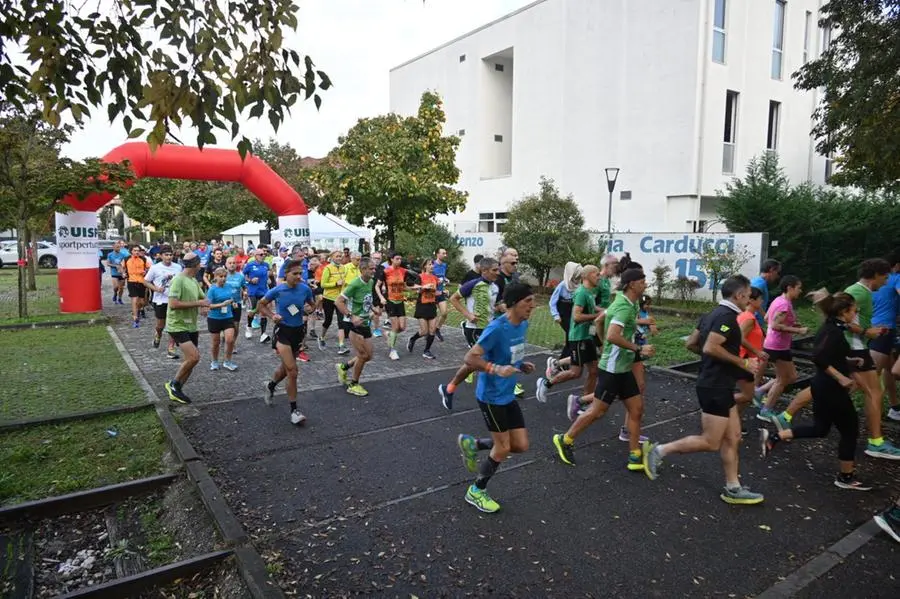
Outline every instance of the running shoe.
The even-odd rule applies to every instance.
[[[297,353],[297,358],[300,362],[307,363],[311,360],[310,359],[309,355],[304,351],[302,350]]]
[[[380,328],[377,327],[372,331],[373,337],[377,338],[381,338],[383,334]]]
[[[308,332],[311,339],[318,339],[318,335],[312,322]]]
[[[399,355],[396,349],[391,349],[389,355],[390,359],[396,361],[400,359]]]
[[[324,338],[320,337],[319,337],[317,341],[319,351],[325,351],[326,347],[326,342]]]
[[[768,457],[774,448],[774,443],[770,442],[770,432],[765,428],[759,428],[759,440],[761,455],[764,458]]]
[[[291,413],[290,418],[292,425],[302,425],[306,421],[306,417],[298,409],[294,409]]]
[[[265,392],[263,398],[267,406],[272,407],[273,403],[276,385],[273,381],[269,381],[265,383]]]
[[[773,418],[777,415],[775,411],[766,407],[762,407],[757,415],[757,419],[766,422],[772,422]]]
[[[167,349],[167,355],[166,353],[167,358],[174,360],[180,359],[178,354],[175,350],[171,349]]]
[[[465,382],[469,384],[473,384],[475,379],[475,373],[473,372],[469,373],[465,379]]]
[[[409,337],[406,343],[406,347],[409,353],[412,353],[414,349],[416,339],[413,337]]]
[[[881,445],[875,445],[869,442],[865,451],[865,454],[871,457],[881,458],[891,460],[900,460],[900,450],[891,443],[885,440]]]
[[[647,441],[643,443],[642,450],[643,462],[645,473],[650,480],[655,480],[658,475],[658,469],[663,463],[663,458],[660,453],[658,448],[658,444]]]
[[[161,334],[159,331],[155,331],[153,341],[153,348],[159,348],[161,341]]]
[[[477,441],[472,435],[460,434],[458,437],[458,444],[465,467],[469,472],[474,473],[477,471]]]
[[[134,320],[132,326],[132,328],[136,329],[140,327],[140,325],[139,320]]]
[[[900,507],[894,505],[881,513],[872,517],[878,526],[897,542],[900,543]]]
[[[545,374],[545,378],[549,380],[553,378],[559,371],[558,360],[552,356],[547,358]]]
[[[500,508],[499,504],[489,496],[486,490],[478,489],[475,485],[471,485],[468,489],[465,498],[466,502],[472,505],[482,512],[489,513],[497,512]]]
[[[548,380],[542,377],[537,380],[536,385],[536,397],[539,402],[543,403],[547,403],[547,395],[548,389],[547,384]]]
[[[576,394],[570,394],[567,399],[567,415],[570,421],[571,422],[577,419],[580,407],[581,407],[580,400],[580,396]]]
[[[340,383],[346,386],[349,382],[347,371],[343,364],[335,364],[335,367],[337,374],[338,379]]]
[[[347,388],[347,393],[360,397],[364,397],[368,395],[368,391],[358,383],[350,384]]]
[[[227,370],[232,371],[232,372],[237,370],[238,366],[235,362],[231,361],[227,361],[223,362],[223,367]]]
[[[725,502],[734,505],[752,505],[762,503],[764,499],[763,494],[753,492],[747,487],[741,486],[734,489],[730,489],[726,487],[720,495],[720,498]]]
[[[245,338],[247,339],[251,339],[253,335],[252,331],[250,327],[248,327],[245,332]]]
[[[339,344],[337,352],[338,355],[346,355],[350,353],[350,349],[345,345],[343,344]]]
[[[630,453],[628,458],[627,467],[628,471],[644,471],[643,458],[641,454],[632,454]]]
[[[175,381],[169,381],[164,384],[169,398],[172,401],[183,404],[190,404],[191,402],[190,398],[182,391]]]
[[[524,396],[525,394],[525,390],[523,386],[519,383],[516,383],[514,390],[514,394],[515,396],[520,398]]]
[[[427,350],[423,352],[422,357],[429,360],[433,360],[437,358],[436,357],[430,350]]]
[[[559,457],[565,464],[573,466],[575,465],[574,450],[574,446],[564,443],[564,434],[555,434],[552,439],[555,446]]]
[[[259,315],[258,314],[253,317],[253,318],[251,322],[251,328],[256,329],[262,328],[261,327],[261,319]]]
[[[435,338],[442,342],[444,341],[444,339],[442,333],[441,334],[440,329],[436,329],[435,332]]]
[[[219,370],[221,366],[219,362],[214,360],[215,361],[211,361],[210,365],[210,369],[211,371],[215,371]]]
[[[271,341],[271,336],[267,333],[263,333],[260,335],[259,342],[261,343],[265,343]]]
[[[452,410],[453,398],[453,393],[449,393],[446,389],[446,386],[443,384],[439,384],[438,389],[439,394],[441,397],[443,407],[448,410]]]
[[[791,423],[785,416],[785,412],[783,412],[775,415],[771,420],[772,424],[774,424],[778,431],[780,432],[791,429]]]
[[[868,491],[872,490],[872,486],[864,483],[858,479],[854,472],[848,477],[843,477],[839,474],[834,481],[835,486],[844,489],[848,489],[862,491]]]
[[[139,318],[144,319],[146,318],[145,308],[141,308],[139,311]]]
[[[623,442],[630,442],[630,433],[626,427],[622,426],[619,433],[618,439]],[[644,435],[640,435],[639,441],[642,444],[650,439]]]
[[[900,407],[891,407],[887,414],[887,418],[896,421],[900,421]]]

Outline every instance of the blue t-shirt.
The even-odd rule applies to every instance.
[[[248,285],[245,276],[240,272],[235,272],[226,276],[225,287],[231,290],[233,299],[235,302],[240,303],[242,299],[242,289],[246,289]]]
[[[207,264],[212,253],[212,249],[209,247],[205,250],[198,249],[193,252],[200,258],[200,267],[205,268]]]
[[[268,302],[276,302],[277,313],[282,317],[281,324],[292,327],[299,327],[303,325],[304,305],[308,303],[314,305],[312,289],[304,283],[299,283],[293,288],[289,287],[286,283],[282,283],[267,292],[264,299]]]
[[[768,283],[761,275],[759,275],[751,280],[750,285],[759,289],[762,293],[762,299],[761,310],[756,313],[756,318],[764,332],[766,331],[766,325],[764,316],[768,309],[770,297]]]
[[[206,293],[207,298],[211,304],[217,304],[229,300],[229,302],[226,306],[217,308],[210,308],[208,315],[208,319],[223,320],[230,320],[234,318],[232,307],[233,296],[232,291],[227,285],[220,287],[214,284]]]
[[[882,326],[892,328],[896,328],[896,321],[900,307],[900,273],[891,273],[884,285],[874,292],[872,297],[873,305],[872,326]]]
[[[107,257],[107,261],[110,267],[110,272],[111,276],[121,276],[122,272],[119,265],[126,261],[131,257],[130,252],[123,250],[111,251]]]
[[[252,297],[261,297],[265,296],[268,289],[268,279],[269,267],[268,263],[254,260],[248,262],[242,271],[247,280],[248,286],[248,295]],[[258,279],[257,284],[252,282],[253,277]]]
[[[448,266],[446,262],[439,263],[435,260],[433,263],[433,275],[437,277],[439,280],[437,287],[437,294],[439,295],[444,292],[444,279],[446,278]]]
[[[505,314],[493,320],[484,330],[476,343],[484,349],[483,359],[499,366],[512,365],[521,368],[525,353],[525,341],[528,324],[526,320],[517,325],[511,324]],[[502,405],[511,403],[515,398],[516,376],[506,378],[485,373],[479,373],[477,380],[476,396],[480,402],[491,404]]]

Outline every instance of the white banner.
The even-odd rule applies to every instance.
[[[309,219],[308,215],[292,215],[288,216],[278,216],[278,223],[279,229],[272,232],[272,244],[279,240],[282,245],[286,245],[290,247],[297,245],[304,246],[310,246],[310,238]]]
[[[98,218],[95,212],[76,211],[69,213],[56,213],[56,229],[58,269],[73,269],[98,268],[99,260],[99,243]]]

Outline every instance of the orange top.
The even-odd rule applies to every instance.
[[[419,295],[419,303],[424,304],[431,304],[435,303],[436,297],[436,291],[439,280],[434,274],[422,273],[420,277],[422,288]]]
[[[143,283],[145,275],[149,269],[146,259],[139,256],[131,256],[125,263],[125,269],[127,273],[127,282]]]
[[[384,277],[385,283],[388,289],[388,300],[394,302],[401,302],[405,301],[406,283],[406,278],[407,270],[401,267],[397,268],[389,267],[384,272]]]
[[[743,311],[738,315],[737,320],[739,325],[749,320],[753,320],[753,327],[745,338],[750,345],[759,350],[762,350],[764,337],[763,333],[758,321],[753,313],[747,311]],[[756,357],[741,345],[740,352],[740,356],[744,358]]]

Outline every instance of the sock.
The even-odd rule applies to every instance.
[[[454,393],[456,389],[456,385],[455,384],[451,382],[446,387],[447,394],[448,393],[452,394]]]
[[[781,415],[783,416],[786,421],[790,423],[792,420],[792,415],[786,411],[783,411]]]
[[[292,412],[295,410],[297,410],[297,405],[296,401],[291,401],[290,404],[290,408]]]
[[[351,380],[349,384],[350,386],[354,386],[359,384],[359,381],[357,380]]]
[[[736,491],[740,489],[741,487],[739,480],[738,482],[726,482],[726,489],[730,491]]]
[[[629,453],[629,457],[637,458],[641,458],[642,456],[642,451],[641,449],[637,449],[635,450],[630,450]]]
[[[879,447],[884,444],[884,440],[882,436],[877,438],[869,438],[868,441],[869,444],[874,446]]]
[[[417,331],[411,338],[412,343],[414,343],[423,336],[418,333]]]
[[[425,351],[430,351],[430,349],[435,339],[435,335],[428,334],[426,338],[426,342]]]
[[[397,337],[397,333],[393,331],[392,330],[389,334],[388,338],[389,342],[389,347],[394,350],[396,343]]]
[[[348,371],[351,369],[351,364],[348,362],[346,362],[340,365],[343,370]]]
[[[267,319],[262,319],[261,322],[261,327],[260,332],[261,330],[261,335],[266,333],[267,325]]]
[[[277,385],[278,384],[273,381],[269,381],[267,384],[267,386],[269,390],[274,392],[275,389]]]
[[[489,438],[483,439],[476,439],[476,450],[489,450],[493,448],[494,444],[493,439]]]
[[[479,465],[478,476],[475,481],[475,485],[479,490],[484,490],[490,478],[494,475],[500,464],[488,455]]]
[[[564,444],[569,445],[573,445],[574,443],[574,438],[573,438],[567,433],[563,435],[563,440]]]
[[[547,389],[551,388],[553,385],[552,381],[550,379],[546,379],[545,377],[544,382],[545,380],[544,384]]]

